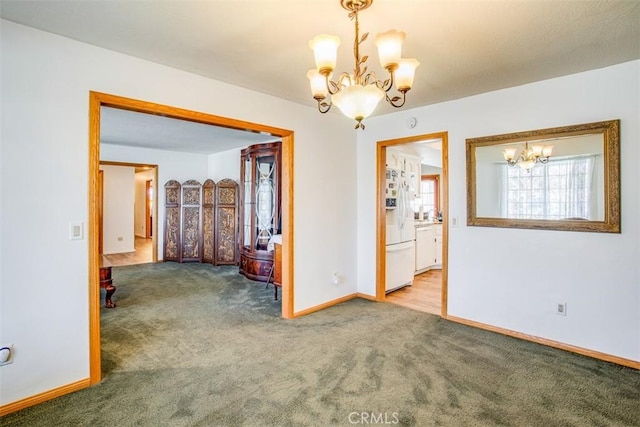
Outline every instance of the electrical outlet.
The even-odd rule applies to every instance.
[[[559,315],[566,316],[567,314],[567,303],[557,303],[556,306],[555,313]]]
[[[335,285],[338,285],[340,282],[340,276],[339,274],[334,272],[333,275],[332,279],[332,283]]]
[[[8,344],[8,345],[0,347],[0,366],[1,366],[13,363],[14,353],[13,344]]]

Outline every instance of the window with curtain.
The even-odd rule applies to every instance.
[[[439,211],[439,175],[421,175],[421,181],[419,197],[415,197],[413,205],[415,213],[419,212],[421,206],[423,206],[423,211],[426,218],[429,213],[431,217],[435,217]]]
[[[593,219],[596,215],[598,199],[596,192],[595,177],[596,155],[592,155],[566,159],[552,159],[546,165],[537,164],[530,170],[502,165],[501,196],[501,209],[504,217],[516,219]]]

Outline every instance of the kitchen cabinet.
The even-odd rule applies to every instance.
[[[423,271],[435,264],[436,256],[436,248],[435,241],[436,239],[434,226],[421,226],[416,228],[415,271]]]
[[[415,267],[416,273],[420,273],[428,270],[441,268],[442,262],[442,224],[424,224],[416,226]]]
[[[416,156],[405,155],[405,173],[406,173],[410,191],[416,196],[414,197],[420,197],[421,169],[421,158]]]
[[[404,182],[413,196],[418,197],[420,196],[421,169],[421,158],[418,156],[403,152],[392,148],[388,148],[386,158],[386,167],[404,172]]]
[[[435,255],[436,253],[435,264],[436,268],[441,268],[442,264],[443,241],[443,237],[442,232],[443,228],[441,224],[436,224],[438,225],[434,225],[436,237],[435,244],[436,242],[435,249]]]
[[[403,168],[403,164],[400,152],[388,147],[386,157],[386,164],[387,168],[402,170]]]

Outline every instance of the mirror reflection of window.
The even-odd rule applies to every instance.
[[[550,160],[546,165],[537,165],[530,170],[501,165],[500,200],[502,217],[514,219],[536,219],[559,220],[565,219],[580,220],[597,220],[603,218],[603,204],[600,199],[598,188],[602,178],[602,155],[587,155],[570,158]]]
[[[522,150],[523,143],[519,142],[478,147],[476,151],[476,168],[477,210],[478,216],[512,219],[551,220],[577,220],[602,221],[604,217],[604,171],[603,140],[602,134],[590,134],[543,140],[532,140],[528,144],[553,145],[553,153],[547,163],[537,163],[528,169],[517,164],[510,164],[504,160],[503,154],[506,149]]]

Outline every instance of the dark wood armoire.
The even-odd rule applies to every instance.
[[[268,248],[271,238],[281,232],[281,142],[275,142],[249,146],[241,151],[240,217],[240,260],[239,269],[240,273],[253,280],[266,282],[269,278],[274,260],[274,252]]]

